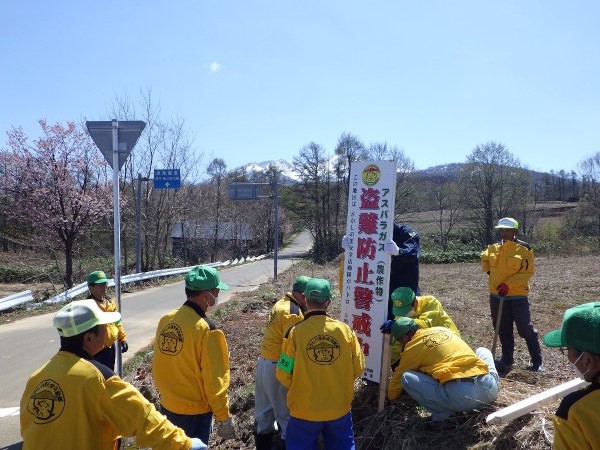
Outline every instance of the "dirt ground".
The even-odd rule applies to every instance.
[[[532,373],[525,370],[529,358],[524,342],[516,333],[515,367],[506,378],[501,379],[501,388],[498,400],[487,408],[457,417],[454,428],[440,432],[425,431],[424,425],[427,413],[405,394],[394,403],[387,402],[383,413],[377,413],[377,386],[358,381],[352,409],[357,449],[432,449],[436,448],[461,449],[550,449],[553,433],[552,417],[559,401],[553,402],[533,412],[504,425],[487,425],[484,418],[494,411],[573,378],[573,373],[566,360],[557,349],[543,348],[545,373]],[[214,321],[224,330],[229,344],[231,368],[230,400],[232,413],[237,420],[238,440],[223,442],[213,433],[209,447],[217,449],[253,449],[254,374],[267,313],[272,304],[286,292],[297,275],[303,274],[328,278],[335,287],[337,283],[337,262],[323,266],[302,262],[280,276],[277,283],[265,284],[256,291],[230,301],[212,314]],[[456,323],[464,339],[474,348],[481,346],[491,348],[493,337],[486,286],[486,276],[475,262],[443,265],[421,265],[421,282],[422,294],[437,296]],[[560,326],[564,310],[575,305],[600,298],[599,257],[538,259],[530,297],[532,320],[541,335]],[[129,377],[151,401],[159,401],[150,374],[151,353],[133,368]],[[332,315],[339,314],[339,297],[336,297]]]

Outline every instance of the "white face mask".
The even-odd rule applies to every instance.
[[[209,305],[208,302],[205,301],[206,305],[205,313],[211,312],[217,304],[218,302],[218,296],[214,296],[211,291],[207,291],[209,295],[213,298],[214,302],[214,304],[213,305]]]
[[[577,364],[583,355],[584,353],[582,352],[573,364],[572,362],[571,364],[573,367],[577,377],[578,378],[582,380],[585,380],[585,375],[589,370],[589,369],[582,373],[579,369],[578,370]]]
[[[416,317],[416,311],[413,309],[411,309],[407,315],[407,317],[412,318]]]

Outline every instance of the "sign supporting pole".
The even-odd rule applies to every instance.
[[[391,348],[390,345],[390,335],[386,333],[383,337],[382,362],[381,374],[379,386],[378,408],[378,412],[382,412],[384,410],[387,388],[389,380],[389,373]]]
[[[274,173],[274,180],[273,184],[274,188],[274,281],[277,282],[277,272],[278,250],[278,232],[279,228],[278,211],[278,173],[276,170]]]
[[[112,120],[112,127],[113,161],[113,191],[114,213],[114,257],[115,265],[114,278],[116,299],[119,311],[122,311],[121,298],[121,266],[120,243],[120,213],[119,190],[119,170],[118,125],[118,121]],[[117,342],[116,357],[116,366],[119,377],[122,377],[122,355],[120,347]]]
[[[119,311],[122,315],[121,294],[121,263],[120,240],[120,215],[119,192],[119,172],[144,129],[146,124],[142,121],[118,121],[114,119],[110,121],[86,121],[86,126],[91,137],[102,153],[113,171],[113,200],[114,222],[114,247],[115,269],[114,277],[116,296]],[[122,377],[122,356],[119,344],[117,345],[116,354],[116,366],[118,375]]]

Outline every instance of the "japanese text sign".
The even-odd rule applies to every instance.
[[[344,258],[341,315],[341,319],[353,329],[359,341],[366,359],[366,367],[363,378],[376,382],[380,381],[383,336],[379,329],[387,316],[389,296],[390,254],[384,251],[384,243],[392,241],[393,233],[396,175],[396,161],[367,161],[353,163],[351,167],[346,232],[348,246]]]

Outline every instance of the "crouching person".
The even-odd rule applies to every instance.
[[[288,388],[287,403],[291,415],[286,432],[286,449],[291,450],[316,448],[317,439],[321,434],[326,449],[346,450],[355,449],[350,408],[354,393],[354,380],[363,373],[365,366],[364,356],[354,333],[347,324],[329,317],[327,312],[331,299],[331,290],[329,282],[323,279],[313,278],[307,282],[304,292],[307,308],[304,320],[291,328],[283,342],[282,351],[276,370],[276,378]]]
[[[491,352],[487,349],[481,347],[475,352],[454,332],[444,327],[421,328],[412,318],[402,317],[393,322],[391,334],[404,345],[404,350],[400,363],[393,373],[388,392],[388,399],[396,400],[404,389],[408,394],[431,413],[430,429],[437,430],[444,428],[444,420],[456,412],[470,411],[491,403],[497,398],[499,386],[498,377]]]
[[[117,448],[118,435],[135,436],[137,445],[154,449],[175,450],[206,449],[207,447],[200,439],[187,437],[183,430],[176,427],[131,385],[120,378],[106,366],[92,359],[94,355],[104,348],[108,325],[120,321],[120,312],[103,312],[94,300],[73,301],[61,309],[54,318],[53,325],[57,328],[61,343],[59,352],[32,374],[28,381],[20,403],[20,423],[24,450],[47,448],[67,450],[107,450]]]

